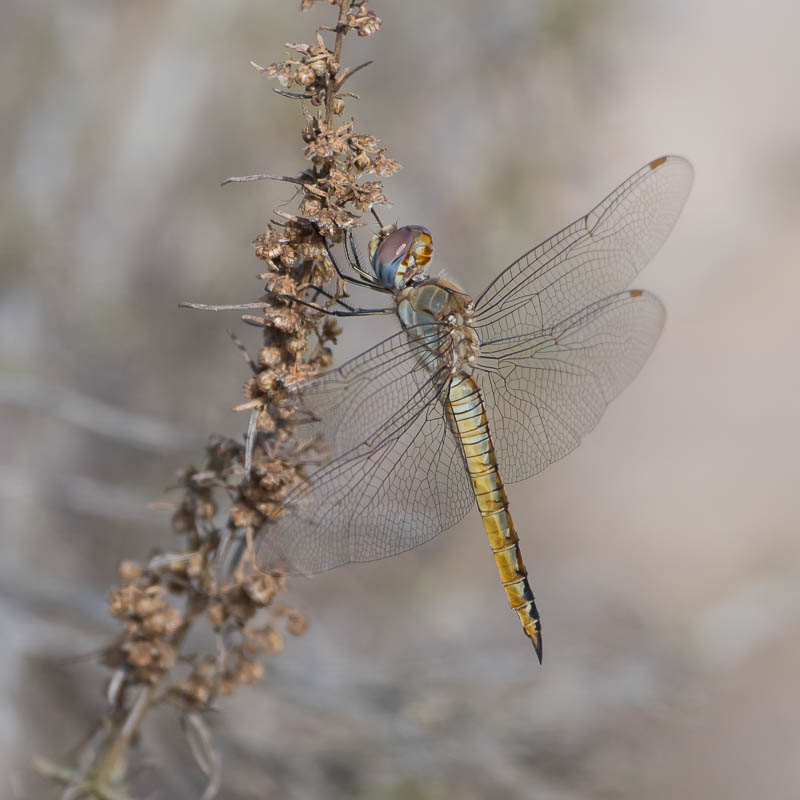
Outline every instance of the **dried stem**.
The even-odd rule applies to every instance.
[[[341,0],[339,11],[339,16],[336,28],[336,36],[334,48],[333,67],[337,72],[341,61],[341,54],[345,36],[348,31],[347,22],[347,16],[352,4],[352,0]],[[335,95],[339,87],[338,82],[330,81],[328,83],[325,100],[326,114],[325,121],[327,126],[330,127],[333,121],[334,111],[334,103]]]
[[[323,462],[322,443],[302,441],[295,433],[304,420],[295,395],[286,394],[284,386],[297,384],[329,366],[338,329],[329,316],[336,303],[350,312],[343,283],[335,275],[328,253],[328,241],[340,241],[359,220],[358,214],[386,201],[380,180],[364,180],[366,175],[388,176],[399,168],[373,137],[355,132],[355,122],[335,123],[345,109],[341,85],[368,64],[342,68],[343,41],[350,31],[366,37],[378,31],[381,22],[364,0],[327,0],[339,8],[336,27],[318,29],[315,44],[287,44],[292,56],[259,71],[279,80],[285,89],[300,85],[301,93],[280,92],[309,102],[316,113],[303,104],[305,155],[312,164],[297,177],[261,174],[228,179],[225,183],[271,179],[301,187],[298,213],[275,212],[276,220],[255,240],[256,254],[266,265],[260,299],[236,305],[181,304],[189,308],[214,311],[259,309],[260,314],[243,314],[240,319],[263,330],[263,344],[254,359],[234,337],[252,373],[244,388],[245,400],[235,408],[250,413],[244,441],[211,436],[202,469],[190,465],[179,472],[177,487],[183,491],[172,518],[173,532],[184,539],[183,547],[166,546],[143,563],[125,560],[120,566],[121,587],[112,588],[108,607],[123,629],[117,639],[103,650],[103,662],[114,670],[107,690],[108,710],[80,751],[79,767],[60,766],[40,758],[34,763],[41,774],[64,787],[63,798],[130,799],[126,778],[132,751],[150,711],[165,704],[181,713],[184,732],[198,767],[209,779],[203,797],[214,798],[221,784],[221,764],[202,716],[214,701],[262,678],[262,656],[279,653],[283,646],[283,629],[298,636],[308,627],[304,613],[274,601],[287,583],[281,574],[253,561],[252,545],[294,487],[305,478],[308,467]],[[202,623],[210,626],[215,644],[212,652],[186,652],[187,634]],[[322,32],[336,32],[332,50],[326,45]],[[303,11],[320,0],[302,0]]]

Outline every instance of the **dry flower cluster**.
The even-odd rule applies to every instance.
[[[261,70],[287,88],[300,87],[301,93],[277,92],[301,100],[304,123],[302,137],[310,166],[297,177],[282,179],[300,188],[298,214],[276,211],[266,231],[255,240],[256,256],[264,262],[265,296],[248,306],[261,312],[242,319],[263,329],[263,342],[255,360],[246,356],[253,373],[244,386],[245,401],[236,408],[250,412],[250,424],[245,441],[211,436],[203,468],[187,467],[178,474],[182,496],[173,514],[172,528],[183,544],[152,555],[146,562],[124,561],[118,569],[122,585],[111,590],[109,608],[122,629],[119,638],[104,650],[103,662],[114,670],[107,690],[108,712],[81,753],[79,768],[63,767],[38,758],[38,769],[63,786],[70,798],[127,798],[127,755],[149,710],[166,702],[182,714],[184,731],[198,765],[209,778],[204,798],[216,796],[220,783],[220,762],[202,715],[216,700],[260,679],[264,672],[262,657],[283,650],[283,631],[300,636],[308,624],[303,613],[275,600],[287,584],[283,576],[253,562],[250,544],[274,515],[287,494],[306,476],[305,464],[321,454],[325,443],[303,441],[297,429],[295,398],[284,389],[330,366],[338,327],[322,311],[344,295],[340,281],[330,293],[321,288],[335,277],[325,244],[340,242],[347,230],[360,223],[358,214],[386,202],[380,180],[365,180],[365,176],[387,177],[399,168],[373,136],[356,133],[353,121],[340,121],[349,92],[342,92],[345,81],[366,64],[352,69],[341,66],[342,43],[349,31],[365,37],[378,31],[381,21],[367,6],[367,0],[327,0],[338,9],[337,25],[318,29],[315,45],[287,44],[292,56]],[[204,620],[214,642],[209,652],[188,652],[186,636]],[[301,0],[302,11],[322,0]],[[324,40],[333,34],[333,48]]]

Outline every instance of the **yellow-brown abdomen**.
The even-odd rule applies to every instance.
[[[477,383],[467,374],[459,374],[452,379],[448,400],[448,410],[454,430],[460,441],[484,525],[510,605],[517,613],[526,634],[531,640],[540,663],[542,659],[542,645],[540,620],[520,550],[518,537],[508,507],[508,502],[498,469],[483,402]]]

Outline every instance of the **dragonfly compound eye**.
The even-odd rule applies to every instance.
[[[395,229],[391,228],[382,229],[380,236],[373,240],[370,247],[373,270],[381,283],[389,288],[403,289],[413,277],[421,273],[432,257],[432,238],[429,230],[421,226],[412,225]]]

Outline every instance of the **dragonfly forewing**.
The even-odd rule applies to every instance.
[[[592,303],[626,288],[660,248],[674,226],[687,199],[693,180],[693,167],[680,156],[665,156],[648,163],[624,182],[588,213],[522,256],[499,275],[475,301],[475,329],[482,345],[503,337],[546,331]]]

